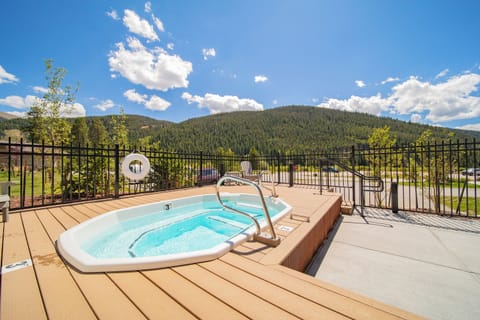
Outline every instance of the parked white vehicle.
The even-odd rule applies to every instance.
[[[472,175],[480,176],[480,168],[468,168],[468,169],[461,172],[461,174],[467,176],[465,175],[474,176]]]

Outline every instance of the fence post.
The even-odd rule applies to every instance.
[[[280,165],[281,167],[280,160],[280,153],[277,153],[277,182],[279,185],[281,181],[280,170]]]
[[[321,196],[323,193],[323,174],[322,170],[323,166],[323,162],[321,157],[320,155],[317,157],[321,158],[319,160],[319,192]]]
[[[24,208],[24,191],[25,185],[24,187],[23,170],[23,158],[24,154],[23,147],[23,138],[21,138],[20,141],[20,162],[19,166],[20,176],[20,208]]]
[[[119,177],[120,173],[119,166],[119,145],[117,144],[115,144],[114,158],[115,168],[114,167],[115,174],[114,198],[119,198]]]
[[[398,213],[398,182],[391,182],[391,194],[392,200],[391,198],[392,204],[392,212],[394,213]]]
[[[294,183],[294,166],[292,162],[290,162],[289,165],[289,186],[292,187],[293,187]]]
[[[14,164],[12,169],[12,156],[11,158],[12,153],[11,149],[12,149],[11,141],[11,137],[9,137],[8,142],[8,180],[9,184],[11,181],[11,171],[14,170],[15,167]],[[10,190],[11,192],[10,185],[8,188],[8,193],[9,197],[11,195]]]
[[[352,197],[353,205],[355,208],[356,200],[356,195],[355,178],[355,174],[352,174]],[[352,172],[355,172],[355,146],[352,145],[351,152],[351,158]]]
[[[203,153],[201,150],[199,155],[200,157],[199,165],[198,176],[197,184],[199,187],[202,186],[203,176],[203,169],[202,171],[203,165]]]

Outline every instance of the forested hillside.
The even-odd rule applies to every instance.
[[[350,147],[354,145],[365,145],[372,130],[386,125],[390,127],[392,135],[396,136],[399,144],[415,142],[423,131],[430,129],[438,140],[448,140],[450,131],[455,133],[454,139],[471,139],[480,136],[480,132],[454,130],[405,122],[387,118],[382,118],[366,114],[347,112],[315,107],[290,106],[255,112],[249,111],[214,115],[190,120],[152,132],[152,141],[159,141],[162,146],[177,150],[188,151],[213,151],[221,147],[225,149],[230,148],[237,154],[247,153],[253,146],[262,153],[267,153],[277,151],[307,152],[329,150],[336,148]]]
[[[310,152],[321,151],[367,144],[368,137],[375,128],[389,126],[391,134],[397,137],[397,144],[413,143],[423,131],[430,129],[437,140],[449,140],[449,133],[454,133],[454,139],[467,139],[480,138],[480,132],[456,130],[410,123],[387,118],[376,117],[368,114],[356,113],[306,106],[289,106],[261,111],[250,111],[226,113],[191,119],[177,124],[172,122],[157,120],[142,116],[128,115],[127,122],[130,144],[138,144],[141,138],[150,137],[150,143],[154,143],[162,148],[176,151],[199,152],[215,152],[220,148],[233,150],[237,154],[247,153],[253,147],[263,154],[274,152]],[[20,129],[26,120],[20,119],[0,119],[0,131],[3,136],[6,129]],[[112,116],[100,117],[107,130],[111,130],[110,123]],[[91,124],[94,117],[87,117],[87,125]]]

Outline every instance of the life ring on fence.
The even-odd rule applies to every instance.
[[[123,175],[131,180],[140,180],[144,179],[147,174],[149,173],[150,169],[150,163],[147,157],[141,154],[135,153],[131,153],[125,157],[122,163],[121,168]],[[138,170],[131,167],[131,162],[136,161],[140,162]]]

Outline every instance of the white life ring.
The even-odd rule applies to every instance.
[[[140,180],[144,179],[147,174],[149,173],[150,169],[150,163],[147,157],[141,154],[135,153],[131,153],[125,157],[123,161],[121,166],[122,174],[126,177],[132,180]],[[139,172],[135,172],[131,170],[130,165],[134,161],[139,161],[141,170]]]

